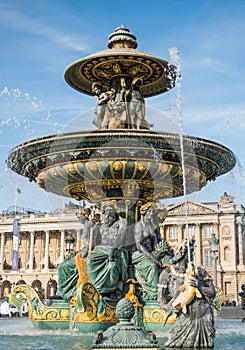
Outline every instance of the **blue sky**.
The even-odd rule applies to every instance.
[[[137,1],[112,2],[68,0],[44,0],[40,1],[26,0],[0,0],[0,34],[1,40],[0,75],[0,212],[17,202],[21,206],[50,211],[69,200],[45,193],[34,184],[6,169],[4,161],[9,150],[18,144],[38,136],[53,134],[60,131],[69,131],[77,129],[92,129],[92,110],[95,105],[95,99],[77,92],[67,85],[63,76],[64,70],[71,62],[95,52],[106,48],[108,35],[121,24],[127,26],[137,37],[139,49],[169,60],[169,49],[174,47],[178,49],[181,62],[182,79],[181,84],[181,113],[184,133],[205,138],[224,144],[237,155],[239,165],[231,172],[192,196],[192,200],[205,201],[217,201],[225,190],[235,196],[237,202],[245,204],[244,177],[245,152],[244,147],[245,115],[245,47],[244,43],[245,31],[245,2],[241,0],[181,0],[153,0],[147,4]],[[153,116],[147,119],[153,121],[157,130],[168,130],[168,121],[178,127],[178,119],[176,115],[176,90],[166,94],[147,99],[146,103]],[[21,194],[16,196],[16,187],[21,187]]]

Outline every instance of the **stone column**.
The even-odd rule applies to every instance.
[[[32,272],[33,270],[33,266],[34,250],[34,231],[30,231],[30,247],[29,252],[30,250],[29,260],[30,258],[29,263],[29,271]]]
[[[215,256],[216,262],[214,262],[216,265],[216,278],[217,286],[220,286],[221,284],[221,273],[222,269],[220,255],[221,255],[221,251],[220,246],[221,248],[220,231],[220,226],[219,222],[215,222],[213,228],[214,226],[214,230],[215,236],[218,240],[219,238],[219,249]]]
[[[46,230],[45,233],[45,247],[44,264],[44,269],[47,273],[49,266],[49,230]]]
[[[64,261],[64,250],[65,240],[64,242],[65,235],[65,231],[63,230],[61,230],[61,234],[60,249],[60,263]]]
[[[183,233],[183,231],[182,231],[184,226],[182,225],[178,225],[177,228],[177,234],[178,246],[179,248],[182,243],[183,241],[182,235]]]
[[[5,238],[5,234],[3,231],[1,234],[1,244],[0,259],[0,270],[3,270],[4,268],[4,248]]]
[[[239,253],[238,260],[238,264],[241,266],[245,265],[244,264],[244,257],[243,242],[243,238],[242,236],[243,232],[242,228],[243,228],[241,223],[238,223],[238,255]]]
[[[80,249],[80,242],[81,244],[80,240],[81,232],[80,234],[80,229],[77,229],[76,232],[76,250],[79,251]]]
[[[201,228],[202,228],[200,223],[196,223],[198,224],[195,224],[194,234],[195,240],[195,249],[194,253],[195,265],[200,266],[198,265],[203,265],[202,242],[202,232]]]

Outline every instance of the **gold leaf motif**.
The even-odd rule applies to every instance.
[[[119,171],[122,167],[123,165],[121,161],[117,161],[113,162],[113,169],[117,171]]]
[[[137,170],[142,171],[144,171],[146,169],[146,165],[144,163],[140,162],[136,162]]]

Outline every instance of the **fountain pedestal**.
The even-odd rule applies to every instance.
[[[144,331],[141,327],[135,326],[135,324],[130,321],[134,315],[134,306],[128,299],[124,298],[118,302],[116,309],[116,315],[120,322],[109,328],[104,332],[97,332],[96,337],[95,344],[93,345],[93,349],[138,349],[142,350],[147,349],[159,349],[158,342],[154,333]]]

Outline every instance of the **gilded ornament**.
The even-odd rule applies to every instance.
[[[97,163],[93,161],[90,161],[85,164],[87,170],[88,169],[90,171],[96,171],[98,168]]]
[[[53,176],[57,176],[59,172],[58,171],[58,167],[53,167],[49,169],[48,172]]]
[[[136,164],[137,170],[141,171],[145,171],[146,167],[146,165],[144,163],[140,162],[136,162]]]
[[[73,174],[75,174],[77,171],[76,165],[72,163],[68,163],[70,164],[66,164],[64,167],[68,173]]]
[[[123,165],[121,161],[116,161],[114,162],[113,163],[113,169],[116,171],[122,170],[121,169]]]
[[[161,170],[163,173],[167,173],[169,170],[169,165],[165,163],[163,165],[162,163]]]
[[[38,176],[41,180],[46,180],[47,178],[45,171],[43,171],[39,173]]]

